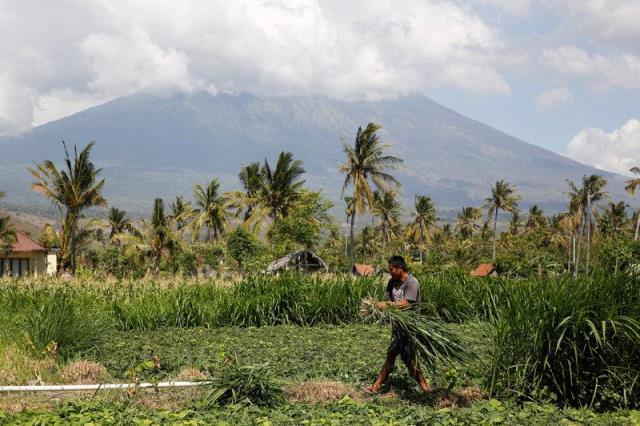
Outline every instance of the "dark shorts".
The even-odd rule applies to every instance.
[[[407,335],[400,329],[392,326],[392,331],[390,344],[386,353],[390,354],[399,355],[401,359],[406,365],[415,360],[415,352],[409,340]]]

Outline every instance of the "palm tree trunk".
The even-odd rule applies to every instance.
[[[419,250],[419,254],[420,262],[422,265],[423,261],[423,246],[422,248],[423,240],[423,236],[422,227],[420,227],[419,232],[419,244],[418,246]]]
[[[496,260],[496,249],[497,235],[496,233],[497,225],[498,209],[496,208],[494,216],[493,237],[493,244],[492,259],[494,263]]]
[[[365,236],[364,228],[363,227],[362,234],[362,250],[363,262],[361,263],[366,263],[366,249],[367,251]]]
[[[75,276],[76,272],[76,264],[77,242],[77,217],[75,213],[69,213],[69,220],[68,222],[69,226],[70,252],[70,257],[69,261],[72,275]]]
[[[383,222],[382,229],[382,257],[384,260],[384,256],[386,255],[386,227]]]
[[[581,220],[580,231],[577,237],[577,244],[575,261],[574,268],[574,277],[577,277],[579,272],[580,252],[580,238],[584,235],[585,221],[586,223],[584,211]]]
[[[585,269],[587,274],[589,273],[590,253],[591,233],[592,223],[591,200],[591,192],[592,191],[588,190],[587,195],[587,213],[588,217],[587,226],[587,235],[586,258],[586,267]]]
[[[349,247],[349,251],[350,267],[354,265],[355,261],[355,252],[354,254],[355,244],[354,226],[355,218],[355,208],[351,213],[350,228]]]
[[[344,238],[344,249],[345,257],[347,257],[349,255],[348,250],[348,238],[344,234],[343,232]],[[348,226],[350,222],[350,215],[347,215],[347,216],[346,222]]]
[[[569,270],[568,272],[571,273],[571,267],[575,268],[576,254],[576,236],[574,231],[572,234],[572,238],[571,242],[572,246],[571,259]]]
[[[640,228],[640,210],[638,210],[637,214],[637,218],[635,227],[634,236],[634,241],[637,241]]]
[[[76,274],[76,260],[77,244],[75,232],[74,230],[73,233],[71,237],[71,272],[74,277]]]

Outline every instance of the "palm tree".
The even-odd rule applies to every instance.
[[[434,227],[433,235],[431,239],[433,244],[438,247],[444,252],[452,252],[456,246],[456,242],[453,236],[452,228],[451,224],[445,224],[440,228]]]
[[[570,198],[570,211],[574,211],[578,213],[581,219],[580,230],[579,237],[583,236],[586,224],[586,254],[585,271],[589,273],[590,247],[593,211],[598,207],[594,204],[607,197],[607,193],[603,189],[607,182],[601,175],[592,175],[588,176],[584,175],[582,181],[582,187],[578,188],[572,181],[567,181],[571,190],[569,194]],[[574,276],[577,276],[580,257],[580,245],[578,241],[576,255],[576,266],[574,270]]]
[[[376,231],[373,227],[369,226],[362,227],[361,233],[360,250],[362,254],[362,259],[363,263],[367,263],[368,254],[373,257],[376,252]]]
[[[362,213],[373,205],[373,185],[377,189],[384,192],[389,191],[400,185],[397,179],[385,171],[389,168],[393,169],[403,161],[399,158],[383,154],[389,145],[382,143],[376,132],[382,128],[379,124],[369,123],[364,130],[359,126],[356,136],[354,147],[343,143],[343,151],[346,156],[346,161],[339,166],[339,171],[346,174],[342,192],[343,196],[348,186],[353,186],[353,199],[354,207],[351,214],[350,225],[350,236],[349,255],[351,264],[354,264],[354,252],[355,238],[354,233],[355,217],[357,213]]]
[[[544,212],[536,203],[529,208],[529,213],[527,222],[525,226],[526,230],[532,230],[540,228],[546,226],[548,222],[544,214]]]
[[[354,206],[354,202],[353,197],[348,196],[344,196],[343,199],[345,202],[345,207],[346,223],[348,227],[350,223],[350,218],[351,218],[355,207]],[[345,256],[348,256],[348,243],[347,245],[348,240],[345,235],[344,243],[345,241],[344,247],[345,245]]]
[[[520,228],[522,225],[522,219],[520,215],[520,211],[516,209],[511,214],[511,218],[509,224],[509,233],[514,236],[519,234],[520,230]]]
[[[70,158],[66,145],[63,140],[66,170],[59,170],[53,162],[49,160],[28,169],[37,181],[32,184],[31,188],[52,200],[59,210],[63,218],[62,223],[63,234],[61,240],[60,255],[61,259],[60,266],[63,271],[70,267],[73,275],[76,270],[76,261],[78,222],[84,210],[94,206],[106,206],[106,201],[102,195],[105,180],[97,180],[102,169],[97,169],[90,160],[90,156],[94,143],[90,143],[79,153],[74,145],[74,159]]]
[[[625,189],[631,196],[635,195],[635,191],[640,185],[640,177],[634,178],[627,181],[624,183],[626,184]],[[634,241],[638,240],[638,236],[640,228],[640,209],[638,209],[636,213],[637,218],[636,220],[634,232]],[[633,173],[640,176],[640,167],[634,167],[629,170]]]
[[[617,202],[619,203],[609,202],[605,208],[604,213],[600,221],[600,229],[603,234],[614,234],[623,230],[629,221],[627,209],[628,205],[623,201]]]
[[[0,254],[6,254],[9,250],[16,240],[16,233],[14,228],[10,222],[10,217],[6,216],[0,216]],[[0,198],[3,198],[6,194],[0,190]],[[3,271],[0,271],[0,275],[2,275]]]
[[[108,216],[108,220],[111,230],[109,235],[109,239],[113,239],[114,236],[125,232],[134,232],[135,230],[125,211],[112,207],[109,211]]]
[[[10,217],[6,216],[0,216],[0,254],[6,254],[10,249],[16,240],[16,234],[15,230],[10,222]],[[0,271],[0,275],[2,275],[2,271]]]
[[[279,218],[286,217],[291,206],[295,203],[299,196],[299,192],[305,181],[300,179],[305,172],[302,166],[302,161],[293,159],[293,155],[289,152],[280,152],[275,168],[273,170],[265,158],[261,172],[264,183],[261,190],[261,196],[263,203],[269,208],[269,215],[273,221],[277,221]]]
[[[463,207],[461,211],[457,216],[456,226],[456,230],[458,234],[463,241],[469,239],[473,237],[474,232],[482,227],[477,223],[482,217],[480,209],[473,207]]]
[[[496,257],[496,244],[497,236],[496,231],[498,214],[500,209],[513,214],[517,209],[517,202],[520,197],[515,192],[515,187],[503,180],[498,180],[492,190],[492,196],[485,199],[485,207],[488,211],[488,217],[493,216],[493,244],[492,259],[495,263]]]
[[[438,219],[436,210],[431,200],[431,198],[423,195],[415,195],[414,200],[414,210],[411,214],[411,221],[408,228],[410,239],[418,246],[421,263],[423,259],[424,246],[429,237],[429,232],[435,225]]]
[[[571,260],[570,244],[573,226],[571,226],[570,215],[567,213],[559,213],[551,216],[548,220],[549,227],[545,231],[545,246],[554,246],[561,250],[570,250],[567,258]],[[570,273],[571,261],[568,260],[567,265]]]
[[[260,163],[254,162],[242,168],[239,174],[239,178],[245,191],[244,195],[247,201],[245,206],[244,221],[246,222],[251,217],[259,202],[259,196],[263,188],[263,177],[261,172]]]
[[[382,239],[382,254],[385,255],[387,247],[387,243],[395,236],[394,230],[399,223],[400,209],[400,204],[397,200],[395,194],[391,192],[385,192],[375,191],[374,198],[373,212],[379,219],[379,227]]]
[[[490,225],[490,219],[484,221],[480,229],[480,239],[485,242],[489,240],[492,236],[492,231]]]
[[[169,255],[180,247],[182,243],[182,239],[173,230],[172,224],[170,219],[166,217],[164,210],[164,201],[159,198],[155,198],[152,215],[149,221],[143,220],[140,228],[134,233],[125,233],[116,235],[115,238],[125,244],[125,253],[129,255],[135,254],[150,258],[150,268],[153,273],[158,273],[160,262],[163,256]]]
[[[176,196],[175,201],[171,203],[171,213],[169,216],[169,218],[175,221],[177,230],[181,230],[186,226],[187,222],[193,214],[193,210],[190,202],[184,200],[182,196]]]
[[[193,233],[192,237],[195,241],[203,225],[206,229],[206,234],[205,241],[209,242],[213,239],[217,239],[224,234],[226,228],[231,215],[229,211],[230,205],[230,201],[226,194],[220,194],[219,189],[220,185],[217,179],[213,179],[205,188],[198,184],[194,186],[194,194],[196,207],[193,211],[194,218],[191,224]]]

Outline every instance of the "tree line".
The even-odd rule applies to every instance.
[[[49,159],[28,169],[34,179],[31,187],[52,202],[61,217],[58,226],[47,225],[42,234],[41,243],[59,248],[59,271],[76,274],[79,260],[84,264],[115,264],[121,270],[135,267],[156,274],[162,269],[183,270],[185,263],[190,271],[225,258],[233,259],[241,273],[250,261],[263,267],[265,261],[293,249],[316,248],[338,269],[346,269],[356,262],[381,263],[389,252],[404,253],[421,264],[469,266],[481,261],[491,261],[523,269],[517,263],[527,259],[538,271],[550,269],[575,275],[593,268],[592,250],[595,239],[599,258],[607,258],[606,243],[612,239],[638,240],[640,217],[638,211],[631,212],[623,201],[611,201],[606,190],[607,181],[600,175],[584,176],[581,182],[567,181],[567,211],[547,217],[538,205],[531,205],[525,217],[517,205],[522,200],[515,186],[503,180],[497,181],[482,206],[463,206],[453,223],[442,223],[431,197],[416,193],[408,221],[404,222],[399,194],[401,183],[393,174],[403,160],[388,153],[390,146],[382,142],[379,135],[380,125],[371,122],[364,128],[358,128],[353,144],[343,143],[344,162],[337,169],[345,176],[342,189],[348,238],[342,234],[328,212],[333,206],[322,193],[305,188],[303,163],[288,152],[280,152],[274,164],[266,160],[245,165],[239,172],[240,189],[222,193],[218,179],[194,186],[191,202],[181,195],[167,206],[162,198],[155,199],[150,216],[135,222],[121,209],[111,206],[105,220],[84,217],[88,208],[108,206],[103,194],[105,180],[91,158],[93,141],[79,151],[75,145],[71,153],[63,141],[64,159],[62,168]],[[15,231],[7,217],[0,217],[0,250],[7,251],[15,239]],[[626,190],[633,196],[640,184],[639,176],[626,181]],[[510,215],[507,229],[499,234],[498,223],[501,212]],[[371,224],[356,229],[357,216],[371,216]],[[632,248],[621,255],[629,264]],[[630,173],[640,176],[640,168],[634,166]]]

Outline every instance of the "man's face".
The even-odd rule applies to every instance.
[[[389,264],[388,267],[389,274],[393,277],[392,278],[397,280],[402,278],[404,272],[402,268]]]

